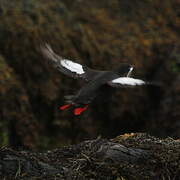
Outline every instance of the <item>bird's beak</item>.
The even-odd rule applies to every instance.
[[[127,75],[128,78],[130,76],[133,69],[133,67],[131,67]]]

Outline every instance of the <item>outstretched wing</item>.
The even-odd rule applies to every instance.
[[[48,44],[45,44],[45,46],[41,46],[41,50],[44,56],[51,61],[56,68],[61,72],[66,75],[76,79],[79,78],[81,78],[87,81],[89,81],[93,79],[99,72],[100,71],[93,70],[89,68],[86,66],[79,64],[67,59],[65,59],[55,53],[52,49]]]
[[[130,86],[144,85],[147,84],[145,81],[138,79],[136,79],[128,77],[118,77],[120,78],[113,79],[113,80],[108,82],[108,86],[109,85],[113,87],[117,87]]]

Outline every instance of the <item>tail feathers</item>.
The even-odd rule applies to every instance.
[[[67,100],[72,100],[74,97],[74,95],[68,95],[63,97]]]
[[[65,102],[68,104],[74,104],[73,101],[75,96],[73,95],[66,95],[68,96],[64,96]]]

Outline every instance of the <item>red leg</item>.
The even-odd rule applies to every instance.
[[[85,106],[81,108],[82,107],[78,108],[75,108],[74,111],[74,115],[79,115],[88,108],[88,105]]]
[[[70,107],[71,105],[72,104],[69,104],[65,105],[59,107],[60,110],[64,110]]]

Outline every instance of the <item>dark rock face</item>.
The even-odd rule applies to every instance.
[[[2,107],[0,111],[1,117],[1,145],[7,145],[8,143],[12,146],[18,148],[16,147],[32,148],[36,146],[37,134],[36,129],[38,126],[36,122],[34,121],[36,120],[32,112],[32,111],[31,107],[29,103],[29,99],[21,83],[18,79],[12,68],[11,68],[6,64],[5,60],[1,55],[0,59],[1,73],[0,88],[1,92],[0,99],[0,106]]]
[[[154,132],[162,136],[180,137],[180,130],[179,132],[180,127],[180,123],[178,119],[180,119],[180,108],[179,104],[180,100],[180,86],[179,84],[180,80],[180,76],[178,75],[174,80],[172,83],[172,84],[165,93],[162,101],[161,102],[159,109],[157,113],[156,124],[153,128],[156,131]],[[162,130],[158,133],[159,130],[157,129],[161,129]]]
[[[39,1],[35,3],[31,0],[26,2],[20,1],[14,6],[10,0],[1,4],[0,11],[1,16],[0,27],[0,53],[2,57],[0,61],[0,100],[2,120],[0,126],[3,133],[2,137],[3,141],[2,145],[10,144],[12,146],[16,147],[20,146],[32,148],[51,148],[65,144],[78,142],[83,139],[92,138],[99,136],[113,137],[121,133],[133,131],[146,131],[157,136],[168,136],[179,137],[179,110],[180,106],[179,99],[179,90],[180,86],[179,81],[179,49],[180,45],[178,8],[179,0],[165,0],[163,4],[161,0],[153,1],[126,1],[122,2],[114,0],[113,3],[93,1],[62,1],[56,0],[51,3],[48,0],[46,3]],[[161,82],[163,85],[159,87],[153,87],[130,89],[119,89],[112,93],[106,92],[94,102],[87,112],[78,117],[73,117],[70,111],[60,112],[57,107],[63,104],[63,95],[72,94],[79,89],[79,84],[74,80],[69,79],[55,70],[42,56],[39,50],[39,45],[43,42],[48,42],[58,53],[65,57],[74,59],[83,64],[100,69],[108,69],[116,67],[122,62],[127,62],[135,66],[134,76],[138,78],[142,76],[145,80]]]

